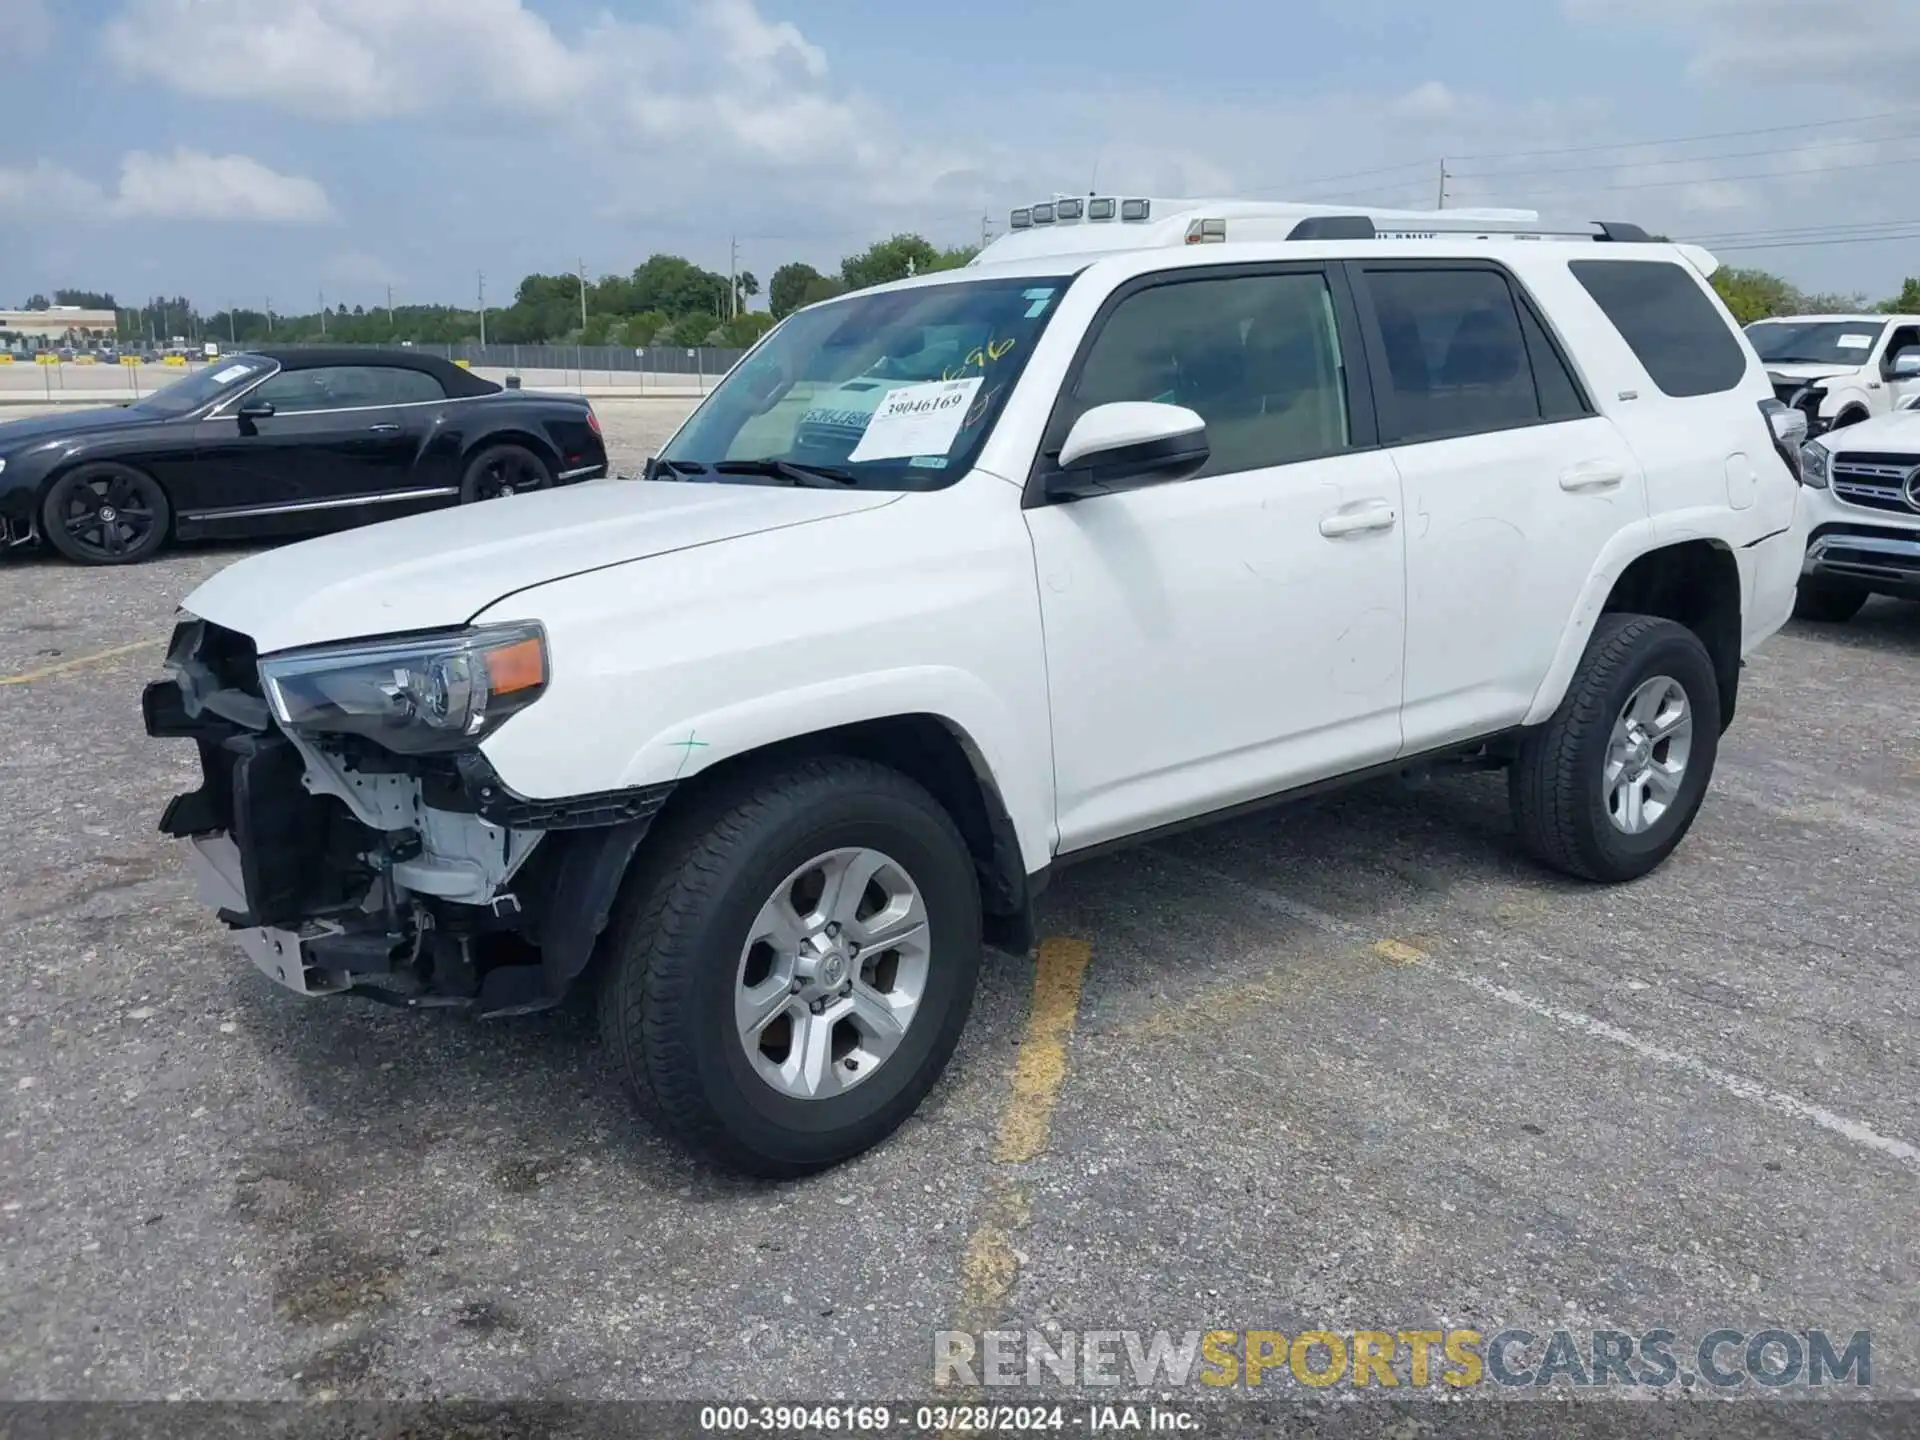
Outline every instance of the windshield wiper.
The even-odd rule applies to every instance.
[[[676,479],[685,475],[702,474],[706,473],[707,467],[697,462],[679,461],[656,457],[650,461],[649,468],[656,475],[661,471],[667,472],[668,477]]]
[[[794,485],[824,488],[836,485],[849,486],[858,484],[858,478],[849,471],[830,467],[803,465],[779,459],[720,461],[711,467],[715,472],[725,474],[763,476],[785,480]]]

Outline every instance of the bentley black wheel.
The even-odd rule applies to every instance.
[[[469,503],[546,489],[552,484],[552,474],[543,458],[523,446],[504,444],[487,447],[476,455],[468,465],[461,487],[461,503]]]
[[[42,508],[43,530],[50,544],[66,558],[86,565],[114,565],[140,562],[152,555],[166,541],[171,511],[165,492],[154,479],[128,466],[103,462],[83,466],[55,482]]]

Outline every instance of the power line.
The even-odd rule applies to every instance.
[[[1589,153],[1612,149],[1624,149],[1692,143],[1717,139],[1743,138],[1756,135],[1789,133],[1794,131],[1873,122],[1879,120],[1920,116],[1920,110],[1908,109],[1828,120],[1800,122],[1794,124],[1634,142],[1620,142],[1554,149],[1498,152],[1454,157],[1466,161],[1495,160]]]
[[[1742,240],[1753,239],[1785,239],[1815,237],[1843,232],[1851,233],[1920,227],[1920,218],[1894,221],[1870,221],[1725,232],[1707,232],[1688,238],[1699,241]]]
[[[1547,199],[1605,193],[1708,184],[1717,184],[1764,180],[1796,179],[1817,180],[1831,174],[1861,170],[1880,170],[1920,164],[1920,156],[1898,160],[1823,167],[1817,170],[1779,170],[1728,175],[1701,176],[1674,180],[1582,187],[1534,194],[1534,199]]]
[[[1610,142],[1570,147],[1496,152],[1447,157],[1450,164],[1562,156],[1691,144],[1710,140],[1743,138],[1871,123],[1891,119],[1912,119],[1920,116],[1920,110],[1906,109],[1818,121],[1634,141]],[[1281,183],[1238,188],[1241,193],[1256,194],[1302,189],[1418,169],[1431,169],[1438,157],[1431,156],[1394,165]],[[1679,159],[1663,161],[1620,161],[1618,165],[1684,163]],[[1502,173],[1515,175],[1529,173],[1573,173],[1542,170],[1537,172],[1507,171]],[[1717,158],[1736,158],[1736,156],[1692,157],[1702,163]],[[1862,144],[1874,141],[1846,141],[1833,144]],[[1617,168],[1612,165],[1598,165],[1595,169]],[[1368,187],[1370,193],[1386,187]],[[1325,199],[1350,198],[1345,194]],[[1811,144],[1807,149],[1825,148]]]
[[[1800,147],[1759,149],[1695,156],[1683,156],[1660,159],[1614,161],[1598,165],[1518,170],[1453,172],[1460,179],[1491,178],[1588,173],[1629,168],[1715,163],[1720,161],[1770,156],[1784,157],[1831,149],[1893,143],[1920,138],[1920,130],[1888,136],[1823,142]]]
[[[1735,252],[1881,243],[1892,241],[1905,242],[1920,240],[1920,228],[1906,233],[1773,242],[1758,242],[1714,246],[1715,252]]]

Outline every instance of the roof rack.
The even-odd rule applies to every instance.
[[[1543,224],[1537,211],[1517,209],[1394,210],[1279,201],[1207,200],[1056,194],[1052,199],[1011,211],[1009,232],[985,247],[974,263],[995,263],[1036,257],[1241,241],[1339,241],[1443,238],[1588,241],[1623,244],[1656,242],[1642,226],[1618,221],[1587,222],[1571,228]],[[1682,246],[1689,259],[1709,275],[1719,266],[1707,252]]]

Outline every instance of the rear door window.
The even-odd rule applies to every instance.
[[[1443,268],[1364,268],[1364,290],[1374,318],[1385,375],[1375,379],[1382,392],[1382,434],[1402,443],[1499,430],[1576,417],[1587,413],[1578,385],[1531,314],[1518,304],[1503,271],[1451,265]]]
[[[1675,262],[1634,260],[1579,260],[1569,267],[1630,347],[1658,388],[1669,397],[1686,398],[1727,392],[1738,386],[1747,372],[1748,356],[1693,274]]]

